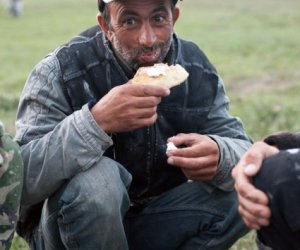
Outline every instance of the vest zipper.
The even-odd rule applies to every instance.
[[[155,162],[154,151],[155,153],[155,145],[153,142],[155,142],[155,125],[148,127],[145,130],[146,146],[145,144],[146,152],[146,167],[145,171],[146,175],[146,186],[143,190],[138,193],[138,197],[140,197],[142,196],[149,191],[149,187],[150,187],[152,181],[151,172],[152,167]]]

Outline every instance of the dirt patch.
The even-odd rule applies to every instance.
[[[233,81],[233,84],[228,88],[228,92],[232,95],[239,95],[237,96],[248,94],[258,94],[262,92],[277,91],[281,91],[296,85],[296,84],[300,84],[300,70],[289,75],[283,75],[274,73],[270,74],[270,73],[250,78],[242,79]]]

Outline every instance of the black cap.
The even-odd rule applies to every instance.
[[[100,12],[103,12],[105,5],[105,4],[110,2],[114,0],[98,0],[98,8]],[[179,1],[177,0],[172,0],[174,3],[174,5]]]

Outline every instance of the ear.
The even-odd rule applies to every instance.
[[[180,15],[180,11],[179,7],[175,6],[175,7],[173,11],[173,25],[175,25],[175,24],[178,19]]]
[[[111,32],[101,13],[98,13],[97,16],[98,23],[102,30],[106,36],[109,41],[111,38]]]

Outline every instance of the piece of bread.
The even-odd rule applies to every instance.
[[[173,142],[169,142],[167,143],[167,147],[166,151],[168,152],[168,151],[177,149],[177,148],[174,144]]]
[[[140,67],[137,71],[132,81],[133,84],[137,84],[154,85],[170,88],[176,86],[180,84],[186,80],[189,74],[188,73],[182,66],[178,64],[169,66],[169,65],[161,63],[157,63],[159,64],[155,64],[152,66],[144,67]]]

